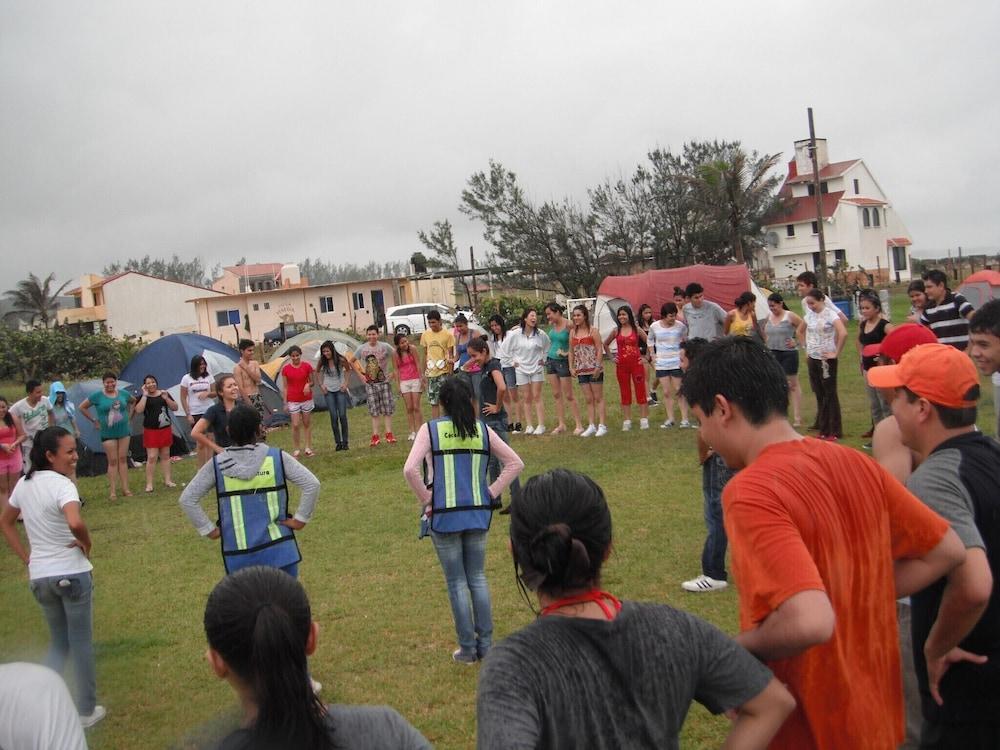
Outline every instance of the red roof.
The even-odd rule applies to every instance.
[[[850,198],[845,198],[843,202],[859,206],[875,206],[888,205],[886,201],[872,198],[860,197],[852,197]]]
[[[796,198],[792,198],[787,204],[789,213],[778,213],[768,218],[766,226],[786,225],[816,220],[816,207],[815,196],[803,196]],[[833,215],[841,198],[844,194],[843,190],[821,195],[822,218],[828,218]]]
[[[831,163],[820,169],[820,181],[842,175],[846,171],[860,160],[858,158],[846,161]],[[813,181],[813,174],[810,170],[810,172],[793,176],[789,175],[786,183],[807,183]]]
[[[276,277],[280,272],[284,264],[280,263],[259,263],[225,267],[224,270],[228,271],[238,276],[267,276]]]
[[[912,244],[911,239],[904,237],[897,237],[895,238],[891,238],[886,241],[887,247],[904,246],[908,246]]]

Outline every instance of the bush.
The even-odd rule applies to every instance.
[[[33,377],[42,380],[66,379],[73,380],[99,376],[107,370],[119,372],[125,363],[146,344],[141,340],[131,336],[120,341],[104,333],[76,337],[59,330],[36,329],[29,331],[20,331],[0,327],[0,349],[3,353],[0,359],[0,379],[13,379],[26,380]]]
[[[525,308],[535,308],[542,318],[542,309],[549,300],[545,298],[539,298],[508,295],[500,295],[500,296],[481,298],[475,313],[481,325],[488,328],[488,319],[495,314],[500,314],[507,323],[510,328],[519,321]]]

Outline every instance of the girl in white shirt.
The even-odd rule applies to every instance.
[[[519,390],[523,388],[525,420],[524,434],[542,435],[545,431],[544,418],[544,406],[542,396],[542,387],[544,380],[544,364],[550,345],[549,336],[537,326],[537,311],[533,308],[528,308],[522,314],[519,327],[508,334],[505,346],[507,355],[515,368],[516,384]],[[537,417],[537,426],[533,428],[531,424],[531,411],[533,407]]]

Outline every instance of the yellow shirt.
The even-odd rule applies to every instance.
[[[741,317],[738,311],[734,311],[734,316],[729,328],[729,335],[736,336],[750,336],[753,328],[753,320],[751,314],[744,318]]]
[[[447,360],[455,344],[454,338],[451,332],[443,328],[437,332],[427,329],[421,334],[420,345],[424,348],[426,360],[426,376],[431,377],[438,377],[451,371]]]

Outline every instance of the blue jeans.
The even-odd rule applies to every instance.
[[[459,646],[463,655],[483,658],[491,647],[493,627],[490,594],[485,572],[485,563],[487,540],[487,531],[476,530],[444,534],[431,531],[431,537],[445,576]]]
[[[336,446],[348,444],[348,423],[347,412],[349,405],[348,392],[338,390],[337,391],[327,392],[324,396],[330,420]]]
[[[76,687],[75,701],[78,712],[83,716],[93,713],[96,703],[96,675],[92,639],[92,603],[93,581],[91,572],[36,579],[30,582],[31,590],[42,609],[50,630],[51,642],[44,664],[58,673],[63,672],[67,658],[72,655]]]
[[[508,426],[508,415],[504,409],[496,415],[485,415],[484,421],[488,427],[492,429],[506,444],[510,444],[507,428]],[[498,458],[491,454],[488,465],[488,474],[490,483],[494,482],[499,476],[501,472],[501,464]],[[518,495],[520,491],[520,485],[519,478],[515,477],[510,486],[511,494],[512,499]],[[502,499],[498,497],[493,499],[498,502]]]
[[[725,562],[728,541],[723,521],[723,513],[721,497],[723,489],[734,473],[724,462],[718,454],[714,453],[702,466],[703,475],[704,517],[707,530],[707,535],[702,554],[702,568],[703,574],[716,580],[727,581]]]

